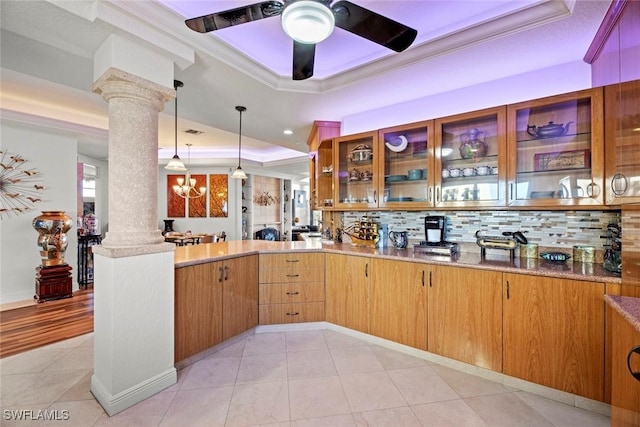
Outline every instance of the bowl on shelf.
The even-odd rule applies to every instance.
[[[423,178],[423,174],[421,169],[412,169],[408,171],[408,179],[411,180],[419,180]]]

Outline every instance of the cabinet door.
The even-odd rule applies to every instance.
[[[334,205],[343,210],[376,208],[377,204],[378,172],[378,163],[379,155],[377,140],[377,131],[334,138],[334,186],[335,190]]]
[[[606,180],[605,185],[606,203],[610,205],[618,205],[622,203],[631,203],[640,202],[640,79],[635,81],[607,86],[605,88],[605,117],[606,163]]]
[[[568,206],[599,206],[603,204],[604,147],[603,130],[603,94],[602,87],[515,104],[508,106],[509,191],[508,202],[510,206],[537,206],[541,207]]]
[[[604,395],[604,284],[599,283],[504,273],[504,374],[596,400],[603,401]]]
[[[428,301],[428,351],[498,372],[502,370],[502,274],[498,272],[463,268],[435,266],[429,278]]]
[[[629,364],[633,372],[640,372],[640,355],[634,353],[628,356],[633,349],[640,345],[640,333],[615,310],[609,307],[609,313],[612,320],[612,372],[611,427],[640,425],[640,381],[633,377],[627,365],[627,358],[629,357]]]
[[[240,258],[224,261],[223,272],[223,302],[224,306],[223,330],[223,339],[226,340],[251,328],[258,324],[258,255],[253,255]]]
[[[310,166],[310,200],[311,206],[315,209],[331,209],[332,203],[328,204],[327,200],[333,200],[333,161],[332,138],[340,135],[340,122],[326,121],[315,121],[307,141],[309,146]]]
[[[435,168],[434,172],[435,188],[435,202],[438,207],[457,207],[504,206],[506,202],[505,182],[506,174],[506,107],[497,107],[438,119],[435,122]]]
[[[367,333],[369,332],[369,278],[371,274],[370,258],[341,255],[337,254],[326,254],[326,271],[325,278],[326,298],[325,313],[327,321],[352,329]]]
[[[433,121],[424,121],[380,130],[378,134],[378,142],[381,155],[378,163],[379,186],[375,195],[375,201],[379,206],[400,209],[414,209],[434,206],[433,187]]]
[[[371,294],[370,325],[370,334],[423,350],[427,349],[427,293],[426,282],[428,274],[427,265],[399,261],[375,259],[372,263]]]
[[[222,263],[215,262],[175,269],[175,361],[177,362],[196,354],[222,341],[222,286],[223,278]]]

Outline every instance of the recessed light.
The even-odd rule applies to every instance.
[[[286,135],[292,135],[293,133],[293,131],[289,129],[286,129],[282,132]]]

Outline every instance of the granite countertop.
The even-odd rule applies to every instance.
[[[281,242],[253,240],[222,242],[176,247],[175,254],[175,267],[179,268],[208,262],[261,253],[298,252],[315,252],[336,253],[404,261],[473,268],[515,273],[598,282],[612,283],[617,284],[621,283],[621,278],[603,269],[601,264],[570,262],[553,262],[537,259],[516,258],[512,260],[506,255],[499,254],[489,255],[484,259],[477,253],[463,252],[452,257],[414,253],[412,249],[378,248],[358,247],[343,243],[330,243],[316,238],[303,241],[291,241]]]
[[[605,301],[611,306],[625,319],[640,333],[640,298],[631,297],[625,296],[605,295]]]

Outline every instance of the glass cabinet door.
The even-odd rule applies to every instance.
[[[506,174],[506,135],[506,107],[497,107],[435,120],[435,177],[436,182],[435,199],[437,207],[498,206],[505,206],[505,191],[504,178]]]
[[[602,190],[604,157],[603,148],[602,109],[602,89],[598,88],[511,105],[508,109],[509,165],[509,206],[534,206],[601,205],[603,200]]]
[[[607,178],[605,183],[606,203],[612,205],[618,205],[622,203],[640,203],[640,79],[629,82],[605,86],[605,137],[607,142],[606,165]]]
[[[316,209],[331,210],[334,205],[334,166],[333,143],[332,139],[320,141],[315,159],[315,192],[314,197],[315,201],[314,206]]]
[[[334,138],[334,166],[335,170],[334,174],[335,198],[335,206],[341,209],[366,209],[378,207],[378,177],[377,162],[379,157],[377,139],[377,132],[368,132],[359,134]]]
[[[407,209],[432,206],[433,196],[432,192],[433,172],[429,165],[432,149],[433,131],[433,121],[416,123],[379,130],[378,138],[379,150],[383,155],[380,162],[378,194],[378,206],[383,207],[403,208]]]

